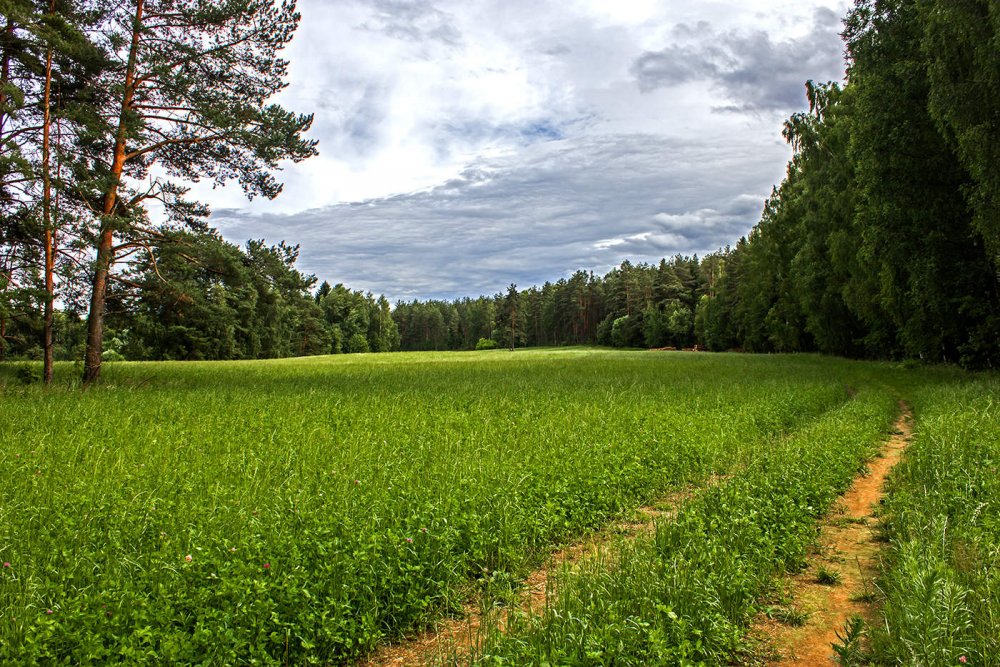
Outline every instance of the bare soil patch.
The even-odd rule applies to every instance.
[[[816,552],[809,558],[807,567],[802,573],[788,578],[785,592],[796,615],[808,614],[806,622],[798,627],[760,615],[753,625],[752,634],[770,648],[768,662],[800,666],[817,666],[834,664],[833,645],[851,617],[857,614],[871,622],[875,611],[871,602],[872,581],[877,573],[880,546],[875,536],[876,521],[874,510],[884,495],[884,484],[892,468],[899,462],[912,434],[912,415],[906,404],[900,403],[901,414],[881,454],[869,462],[869,473],[858,477],[823,522]],[[840,583],[821,583],[821,578],[830,581],[830,572]]]

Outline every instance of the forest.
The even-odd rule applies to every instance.
[[[237,247],[206,224],[204,207],[185,200],[182,186],[156,176],[147,190],[125,187],[123,178],[148,176],[152,168],[180,177],[238,181],[251,193],[274,197],[281,188],[266,172],[278,159],[306,159],[316,147],[301,137],[312,118],[261,104],[279,86],[283,66],[274,49],[289,38],[297,20],[292,4],[262,12],[263,3],[229,3],[226,10],[177,9],[179,18],[120,16],[102,3],[4,2],[3,91],[0,105],[0,359],[85,359],[85,376],[93,379],[102,359],[249,359],[337,353],[593,344],[633,347],[821,353],[871,359],[916,359],[990,369],[1000,362],[1000,149],[1000,8],[984,0],[859,0],[844,19],[846,82],[806,83],[809,109],[786,120],[782,134],[793,150],[786,177],[768,198],[757,226],[733,245],[702,257],[677,255],[653,265],[626,260],[603,276],[583,269],[555,282],[473,298],[400,302],[317,280],[295,268],[299,247],[253,240]],[[266,40],[239,41],[250,17],[281,27]],[[232,100],[211,94],[206,82],[223,80],[241,92]],[[239,77],[223,69],[236,57],[258,69]],[[169,215],[157,223],[144,206],[158,200]],[[232,40],[228,52],[208,47],[210,39]]]

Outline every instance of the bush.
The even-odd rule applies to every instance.
[[[16,371],[16,379],[22,384],[27,385],[36,383],[41,381],[41,372],[37,366],[30,364],[25,364],[18,367]]]
[[[611,342],[614,347],[629,347],[630,321],[630,317],[626,315],[615,319],[612,326],[611,335]]]
[[[495,340],[488,338],[480,338],[477,342],[475,348],[477,350],[489,350],[497,348],[497,343]]]

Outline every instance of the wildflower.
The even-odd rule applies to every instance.
[[[229,550],[234,553],[237,551],[236,547],[231,547]]]
[[[10,562],[5,561],[3,564],[3,568],[8,569],[6,568],[11,568],[12,566]]]
[[[967,663],[967,659],[966,656],[963,655],[958,658],[959,662],[964,664]]]
[[[51,609],[46,609],[46,613],[47,615],[51,615],[55,612]]]
[[[189,554],[185,556],[185,560],[186,562],[190,562],[193,561],[193,556],[190,554]]]
[[[413,542],[413,538],[412,537],[408,537],[406,538],[405,538],[407,543],[411,543]]]
[[[355,486],[360,485],[361,481],[359,479],[355,479],[354,482]]]
[[[426,534],[428,531],[429,530],[425,527],[421,527],[420,532],[424,534]]]
[[[270,570],[271,566],[270,563],[265,563],[264,562],[263,567],[265,570]]]

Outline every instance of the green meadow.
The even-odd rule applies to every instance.
[[[918,432],[886,507],[887,568],[882,593],[887,623],[872,635],[872,659],[886,662],[918,655],[924,664],[996,663],[998,614],[1000,420],[996,376],[806,356],[723,355],[574,349],[360,355],[246,362],[112,363],[104,367],[102,385],[81,391],[73,365],[58,366],[54,388],[18,383],[18,364],[0,368],[0,664],[348,664],[457,610],[473,596],[501,599],[556,546],[592,532],[669,492],[719,478],[652,537],[624,546],[616,564],[577,575],[541,618],[523,620],[471,658],[486,664],[717,664],[738,658],[746,625],[774,577],[800,566],[819,518],[877,450],[898,413],[898,399],[912,403]],[[914,587],[933,604],[914,603]]]

